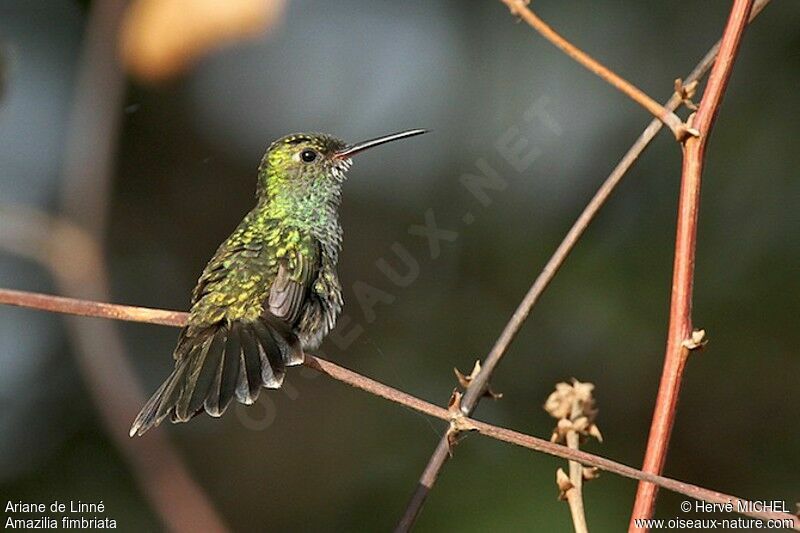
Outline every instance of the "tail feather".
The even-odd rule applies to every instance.
[[[205,410],[208,414],[217,417],[223,414],[234,397],[241,403],[250,404],[257,400],[261,387],[277,389],[282,385],[286,367],[302,363],[304,356],[297,337],[284,325],[265,321],[220,323],[191,336],[183,334],[176,349],[179,358],[172,373],[148,401],[134,421],[130,432],[131,436],[142,434],[168,416],[175,422],[185,422]]]
[[[226,342],[226,332],[224,328],[220,328],[213,336],[204,349],[199,357],[197,376],[191,395],[187,393],[188,401],[186,412],[191,417],[202,408],[206,400],[214,395],[211,389],[219,370]]]
[[[232,398],[238,376],[239,354],[239,328],[237,324],[231,324],[227,333],[227,338],[220,338],[219,360],[209,363],[209,382],[207,392],[204,396],[203,407],[211,416],[218,417],[226,410]],[[197,405],[198,412],[201,405]]]
[[[241,403],[248,404],[254,403],[258,396],[259,390],[262,383],[261,376],[261,368],[262,362],[257,343],[252,334],[249,328],[241,330],[241,350],[240,377],[235,392],[237,400]]]
[[[221,416],[234,398],[237,383],[239,379],[240,357],[241,350],[240,332],[241,328],[235,322],[231,327],[226,343],[224,357],[219,378],[219,396],[218,403],[215,410],[208,412],[214,416]]]
[[[261,359],[263,368],[262,377],[262,381],[270,388],[276,389],[281,387],[285,374],[285,365],[283,355],[280,345],[276,340],[277,335],[272,335],[266,326],[259,324],[253,327],[254,340],[257,339]]]
[[[285,366],[294,366],[302,364],[304,359],[304,354],[299,339],[295,336],[287,325],[275,319],[271,318],[253,325],[257,328],[263,328],[258,337],[263,338],[271,336],[278,345],[280,349],[281,357]],[[263,329],[267,330],[265,333]]]
[[[197,383],[199,375],[206,357],[207,351],[211,338],[205,337],[203,341],[194,345],[187,355],[187,367],[183,375],[180,385],[180,393],[173,412],[172,413],[172,420],[178,422],[183,422],[188,420],[194,415],[189,409],[189,404],[191,400],[193,391],[197,388]]]
[[[160,424],[163,419],[170,415],[171,410],[177,403],[181,396],[183,379],[192,361],[186,358],[177,366],[165,383],[167,386],[162,394],[156,393],[151,400],[155,402],[155,415],[149,423],[145,425],[145,428]],[[146,412],[144,408],[140,416]]]
[[[172,373],[146,403],[135,419],[129,433],[131,437],[137,434],[141,436],[148,428],[158,425],[169,413],[162,408],[165,403],[165,399],[174,403],[177,399],[175,392],[181,390],[177,386],[180,382],[182,376],[185,371],[188,361],[184,359],[178,363]]]

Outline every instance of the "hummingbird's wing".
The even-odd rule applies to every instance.
[[[221,416],[235,397],[240,403],[251,404],[257,399],[261,387],[280,388],[286,367],[301,364],[304,358],[300,343],[292,327],[300,315],[318,258],[317,244],[313,239],[268,221],[257,232],[247,218],[217,251],[204,270],[193,293],[190,315],[187,325],[181,333],[174,355],[176,362],[173,372],[145,405],[133,424],[131,434],[141,434],[168,416],[175,422],[185,422],[203,410],[214,416]]]
[[[283,257],[278,260],[278,272],[271,286],[265,310],[285,324],[294,326],[300,317],[307,300],[312,281],[318,269],[318,252],[313,244],[304,251],[295,251],[292,257]]]
[[[302,345],[306,349],[315,349],[320,345],[322,340],[334,327],[343,305],[342,291],[336,270],[336,261],[322,251],[320,259],[320,265],[310,285],[301,316],[295,328]]]

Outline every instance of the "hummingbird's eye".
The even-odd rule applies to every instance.
[[[306,163],[310,163],[314,161],[317,157],[318,153],[314,151],[309,149],[308,149],[301,151],[300,158]]]

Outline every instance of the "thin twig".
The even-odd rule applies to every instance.
[[[573,379],[571,383],[562,382],[556,384],[555,389],[548,397],[543,407],[557,422],[551,437],[551,442],[565,442],[570,449],[579,450],[582,438],[594,437],[602,442],[602,436],[596,422],[598,412],[593,395],[594,385]],[[596,469],[587,469],[578,462],[569,460],[569,476],[560,467],[556,473],[556,483],[560,492],[560,497],[568,502],[575,533],[589,533],[585,513],[583,495],[583,480],[596,476]]]
[[[687,345],[692,333],[692,300],[697,229],[702,172],[706,145],[723,96],[751,9],[754,0],[735,0],[721,42],[719,56],[713,67],[697,113],[692,123],[701,135],[687,139],[685,143],[678,213],[669,325],[665,360],[645,455],[643,470],[661,474],[666,458],[669,440],[676,413],[676,409],[683,373],[690,349]],[[648,483],[639,483],[628,531],[644,531],[645,527],[636,527],[635,520],[651,518],[655,507],[657,487]]]
[[[600,456],[577,450],[542,439],[469,418],[463,417],[461,424],[481,434],[497,440],[564,459],[574,461],[625,477],[652,483],[674,492],[712,503],[723,503],[732,502],[735,509],[738,501],[750,503],[747,500],[676,480],[644,472],[629,466]],[[167,324],[178,327],[185,322],[173,323],[171,318],[180,317],[185,319],[187,315],[179,312],[86,301],[6,289],[0,289],[0,303],[63,313],[76,313],[83,316],[157,324]],[[306,353],[304,365],[341,382],[430,416],[449,422],[453,420],[453,415],[445,408],[433,404],[323,359]],[[739,514],[765,520],[772,519],[795,520],[794,527],[800,532],[800,519],[788,513],[747,510]],[[115,308],[114,314],[109,313],[110,306]]]
[[[583,465],[576,461],[569,461],[569,480],[572,487],[565,492],[569,505],[574,527],[576,533],[588,533],[588,527],[586,521],[583,499]],[[566,437],[567,446],[571,449],[575,450],[579,450],[580,446],[580,436],[578,432],[573,429],[569,431]],[[575,415],[573,410],[573,418]]]
[[[494,371],[531,311],[589,225],[626,174],[664,125],[656,118],[647,127],[623,157],[589,202],[531,286],[482,364],[482,371],[473,379],[462,400],[462,409],[467,415],[471,414],[480,401]],[[396,528],[397,532],[408,531],[414,523],[439,475],[443,466],[450,456],[450,451],[446,438],[442,438],[430,458],[411,498]],[[719,40],[706,54],[683,82],[687,84],[700,80],[714,64],[720,45]],[[680,95],[673,95],[664,106],[673,111],[681,105]],[[770,0],[759,0],[754,7],[750,21],[768,4]]]
[[[668,108],[661,105],[635,86],[606,67],[585,52],[578,48],[554,30],[530,9],[526,0],[502,0],[508,7],[512,14],[518,16],[554,45],[580,64],[604,80],[637,103],[670,128],[678,141],[682,141],[687,135],[688,131],[683,121]]]
[[[575,533],[588,533],[588,528],[585,515],[582,487],[583,487],[583,465],[575,461],[569,461],[569,480],[570,486],[564,493],[569,506]],[[576,431],[570,431],[567,437],[567,446],[571,449],[578,450],[580,437]]]

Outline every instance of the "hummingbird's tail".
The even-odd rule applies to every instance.
[[[134,421],[130,431],[130,436],[141,435],[151,427],[156,426],[169,414],[173,422],[184,422],[203,411],[217,418],[223,414],[234,397],[241,403],[251,404],[256,401],[261,387],[276,389],[281,387],[287,366],[300,365],[305,357],[297,337],[284,325],[278,321],[262,319],[255,322],[222,322],[189,336],[186,329],[182,333],[176,349],[177,359],[173,372],[146,403]]]

